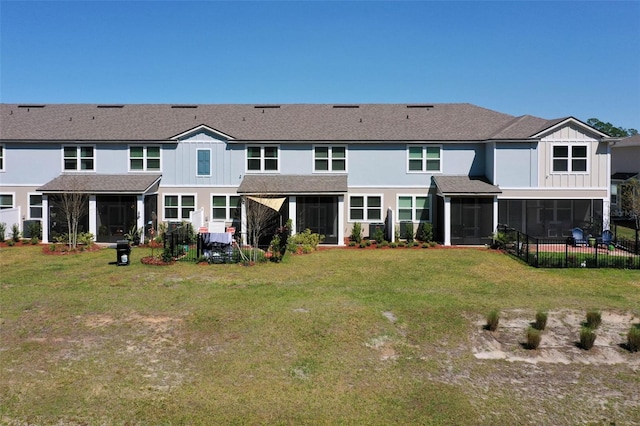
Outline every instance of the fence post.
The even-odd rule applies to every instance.
[[[565,249],[564,266],[566,268],[568,268],[568,245],[569,247],[567,240],[565,240]]]
[[[598,259],[598,242],[597,239],[594,245],[595,261],[595,268],[599,268]]]
[[[536,268],[539,267],[539,239],[536,238],[535,241],[536,247],[536,251],[535,264]]]

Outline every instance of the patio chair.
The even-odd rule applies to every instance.
[[[573,230],[572,228],[572,233],[573,245],[576,246],[585,246],[587,245],[587,241],[585,237],[584,232],[581,228],[574,228]]]
[[[602,236],[597,239],[598,243],[598,246],[603,246],[606,248],[613,243],[614,236],[612,231],[608,230],[604,230],[602,234]]]

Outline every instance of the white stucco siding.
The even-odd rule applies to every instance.
[[[495,179],[494,184],[498,185],[502,188],[514,187],[523,188],[536,187],[538,184],[537,143],[533,142],[529,143],[503,142],[496,144],[495,159],[496,157]]]
[[[609,156],[607,144],[583,132],[575,126],[566,126],[544,137],[539,144],[539,172],[538,187],[543,188],[607,188],[609,180]],[[571,171],[571,158],[568,159],[569,171],[554,171],[554,146],[567,146],[570,154],[574,146],[586,147],[587,162],[586,171]]]
[[[611,149],[612,153],[611,166],[611,173],[629,173],[636,172],[640,173],[640,146],[631,146],[627,147],[614,147]]]

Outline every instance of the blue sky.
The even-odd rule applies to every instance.
[[[572,116],[585,121],[595,117],[622,127],[640,129],[640,1],[438,2],[426,1],[262,2],[82,1],[0,1],[0,101],[7,103],[423,103],[466,102],[514,115],[530,114],[545,118]]]

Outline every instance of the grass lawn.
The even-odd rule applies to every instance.
[[[115,249],[71,255],[45,255],[40,246],[0,247],[0,424],[16,425],[35,424],[450,424],[638,424],[640,420],[640,355],[610,344],[616,360],[605,357],[603,348],[578,356],[579,362],[554,363],[475,358],[472,336],[487,333],[480,325],[488,311],[521,312],[533,322],[536,310],[584,312],[592,308],[631,315],[640,324],[640,271],[593,269],[533,269],[506,255],[481,249],[332,249],[301,256],[287,256],[282,264],[269,263],[252,266],[179,263],[169,266],[147,266],[139,262],[151,249],[133,248],[131,266],[114,267]],[[531,361],[533,352],[517,346],[507,350]],[[569,343],[538,350],[579,351]],[[491,335],[498,343],[504,334]]]

